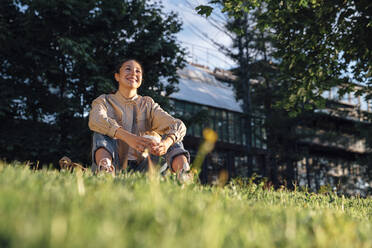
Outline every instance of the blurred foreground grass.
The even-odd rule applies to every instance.
[[[233,182],[223,188],[202,186],[198,184],[180,186],[176,181],[169,177],[150,179],[145,175],[123,175],[113,178],[109,175],[95,176],[89,172],[85,174],[51,170],[32,171],[23,165],[0,163],[0,247],[372,247],[372,199],[346,198],[332,194],[320,195],[310,193],[267,190],[258,185],[252,184],[242,187]]]

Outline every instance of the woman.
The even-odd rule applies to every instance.
[[[135,171],[146,171],[148,166],[147,161],[143,159],[142,154],[146,149],[152,154],[157,156],[166,155],[167,164],[173,171],[179,173],[189,170],[189,154],[183,147],[181,142],[186,132],[186,128],[181,120],[173,118],[148,96],[143,97],[137,94],[137,89],[141,86],[143,69],[140,63],[133,59],[127,59],[120,63],[116,69],[114,75],[115,79],[118,83],[118,91],[114,94],[105,94],[100,96],[93,101],[89,119],[89,128],[94,132],[93,137],[92,160],[93,162],[92,171],[103,170],[107,172],[117,171],[123,169],[127,169]],[[148,131],[154,131],[164,137],[159,143],[150,138],[142,137]]]

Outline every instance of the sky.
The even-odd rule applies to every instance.
[[[178,35],[178,39],[180,43],[188,52],[187,61],[196,63],[207,66],[212,70],[217,67],[223,69],[228,69],[235,67],[235,63],[223,54],[224,53],[219,52],[217,47],[202,34],[205,33],[212,39],[227,46],[231,46],[231,40],[224,32],[219,30],[207,21],[205,17],[199,16],[194,9],[194,8],[200,4],[205,4],[208,2],[204,0],[162,0],[166,12],[172,11],[177,13],[180,19],[183,23],[183,30]]]

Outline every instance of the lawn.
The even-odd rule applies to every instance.
[[[114,178],[110,175],[94,175],[89,172],[84,173],[52,170],[42,170],[34,171],[19,163],[8,164],[0,162],[0,247],[233,247],[372,247],[372,198],[365,199],[356,197],[348,198],[331,193],[319,194],[295,191],[265,189],[262,185],[244,184],[238,180],[231,182],[224,187],[203,186],[197,183],[182,186],[171,176],[159,178],[141,174],[123,174]]]

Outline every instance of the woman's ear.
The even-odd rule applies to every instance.
[[[118,82],[119,82],[119,74],[118,73],[114,73],[115,80]]]

